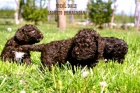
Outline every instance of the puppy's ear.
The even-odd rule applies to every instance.
[[[24,40],[24,32],[23,28],[19,28],[15,34],[16,39],[20,41]]]

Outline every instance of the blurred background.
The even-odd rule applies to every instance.
[[[0,24],[3,25],[11,25],[16,24],[16,25],[28,23],[32,23],[36,25],[45,24],[56,24],[58,28],[64,30],[70,25],[79,26],[77,25],[86,26],[90,26],[95,27],[101,29],[108,27],[111,28],[123,29],[127,30],[132,28],[136,28],[137,32],[139,29],[139,13],[140,11],[139,0],[1,0],[0,3]],[[78,14],[60,15],[53,14],[49,15],[50,10],[51,11],[83,11],[87,12],[79,15]],[[56,8],[56,4],[65,4],[67,8]],[[75,4],[77,8],[68,8],[68,4]],[[64,22],[60,22],[61,19]]]

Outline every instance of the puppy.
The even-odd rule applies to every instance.
[[[104,51],[103,56],[106,62],[109,60],[117,61],[119,63],[123,63],[123,62],[125,58],[126,53],[127,55],[128,50],[128,46],[126,42],[124,40],[113,37],[104,37],[102,38],[105,43]]]
[[[81,29],[83,30],[79,30],[79,32],[72,38],[64,40],[54,41],[51,42],[46,44],[34,45],[26,45],[20,46],[24,49],[23,50],[37,51],[41,52],[41,61],[44,67],[48,66],[51,71],[51,66],[57,63],[62,64],[66,63],[68,60],[72,65],[72,67],[79,65],[86,66],[86,65],[91,66],[95,63],[96,63],[97,59],[96,61],[95,59],[103,57],[103,49],[105,48],[101,47],[101,45],[102,43],[100,35],[96,33],[96,31],[89,29]]]
[[[26,51],[26,52],[19,46],[24,45],[31,45],[39,42],[43,39],[43,35],[39,29],[33,25],[29,24],[27,24],[23,26],[16,31],[15,36],[14,36],[7,41],[1,53],[1,56],[0,56],[3,61],[16,62],[26,62],[26,63],[28,66],[31,62],[30,54],[29,51]]]

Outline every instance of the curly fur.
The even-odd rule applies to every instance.
[[[72,43],[73,39],[66,39],[68,40],[53,41],[49,43],[45,44],[35,45],[23,45],[22,47],[24,50],[37,51],[41,52],[41,64],[42,62],[43,66],[47,67],[46,66],[50,69],[48,70],[51,70],[51,66],[56,64],[58,62],[60,64],[66,63],[67,59],[68,53],[72,45]]]
[[[74,42],[73,42],[74,44],[72,52],[72,57],[74,57],[78,59],[79,60],[84,60],[89,58],[91,59],[92,57],[93,59],[97,51],[99,53],[98,56],[101,57],[103,56],[103,48],[101,46],[102,44],[100,35],[98,34],[97,33],[95,30],[89,29],[83,29],[79,31],[74,38]]]
[[[17,61],[15,57],[15,52],[24,52],[24,50],[19,46],[28,44],[34,44],[38,42],[43,39],[43,36],[39,29],[33,25],[29,24],[27,24],[23,26],[16,31],[15,36],[11,38],[7,41],[3,50],[2,49],[1,58],[3,61],[11,61],[9,62],[14,61],[12,62]],[[31,62],[30,55],[29,51],[26,51],[24,54],[24,55],[21,61],[22,63],[23,61],[26,62],[28,64],[32,63]]]
[[[89,29],[83,29],[81,30],[75,35],[73,43],[72,49],[69,54],[68,60],[72,65],[72,66],[76,65],[76,66],[78,65],[91,67],[95,66],[98,61],[98,60],[102,60],[103,58],[104,42],[103,43],[101,37],[95,30]]]
[[[96,33],[96,31],[89,29],[83,29],[79,31],[73,38],[65,40],[55,41],[49,42],[51,43],[36,45],[25,45],[21,47],[25,50],[36,51],[40,51],[41,53],[41,61],[43,65],[44,66],[48,66],[51,71],[51,65],[53,65],[57,62],[61,64],[62,63],[66,63],[66,61],[69,61],[72,65],[72,66],[80,64],[80,65],[84,66],[89,65],[90,67],[92,63],[93,64],[95,60],[95,57],[103,57],[103,48],[99,47],[101,43],[100,36],[100,35]]]
[[[103,55],[106,60],[107,58],[107,62],[109,60],[118,61],[119,63],[123,63],[123,61],[125,58],[125,56],[128,51],[128,46],[124,40],[113,37],[103,37],[104,43],[105,41],[104,54]]]

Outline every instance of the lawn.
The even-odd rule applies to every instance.
[[[40,53],[36,52],[31,52],[32,58],[32,63],[29,67],[24,64],[20,65],[15,63],[3,62],[0,59],[0,93],[140,93],[140,32],[133,31],[133,29],[131,30],[126,31],[115,29],[105,29],[103,30],[97,30],[101,35],[102,36],[112,36],[117,37],[123,39],[127,42],[129,49],[129,50],[125,58],[124,64],[119,64],[116,62],[112,62],[110,61],[109,63],[99,62],[95,68],[89,69],[85,68],[81,70],[78,67],[75,74],[72,73],[71,67],[69,63],[64,64],[62,68],[59,68],[56,64],[53,68],[52,72],[49,72],[47,68],[44,68],[44,72],[40,71],[41,64],[40,57]],[[50,42],[54,40],[59,40],[66,39],[70,38],[74,36],[78,30],[89,26],[78,26],[68,25],[68,27],[66,31],[57,31],[56,26],[55,24],[42,24],[37,26],[42,32],[44,35],[44,39],[39,43],[46,43]],[[19,25],[0,25],[0,54],[7,40],[12,37],[17,29],[23,25],[23,24]],[[83,76],[81,72],[85,71],[89,73],[87,76]],[[13,29],[10,33],[7,29],[9,27]]]

